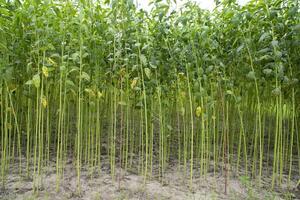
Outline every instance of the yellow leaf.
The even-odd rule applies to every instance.
[[[183,91],[182,90],[179,94],[179,96],[182,100],[183,99],[186,97],[186,93]]]
[[[124,67],[120,69],[120,75],[123,76],[126,74],[126,67],[125,69]]]
[[[86,88],[85,91],[86,92],[92,97],[96,96],[95,95],[94,91],[92,89]]]
[[[47,106],[47,101],[46,97],[42,97],[42,104],[43,108],[46,108]]]
[[[50,58],[48,58],[48,60],[52,65],[56,66],[58,64]]]
[[[179,72],[178,74],[180,77],[184,77],[184,73],[183,72]]]
[[[199,105],[196,109],[196,116],[199,117],[200,117],[202,113],[202,109]]]
[[[11,112],[12,111],[11,107],[7,107],[6,110],[7,112]]]
[[[102,98],[103,96],[103,92],[102,94],[99,90],[97,94],[98,98]]]
[[[135,87],[137,84],[138,79],[136,78],[134,78],[131,83],[131,87],[132,89],[135,88]]]
[[[185,113],[185,108],[182,106],[180,109],[180,110],[182,117]]]
[[[42,68],[43,75],[46,77],[48,77],[49,73],[48,72],[48,68],[44,66]]]
[[[12,125],[10,123],[6,123],[7,129],[12,129]]]

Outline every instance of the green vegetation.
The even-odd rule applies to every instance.
[[[289,182],[300,176],[300,136],[299,132],[300,68],[300,25],[299,2],[292,0],[254,0],[242,8],[233,0],[223,0],[213,12],[200,9],[196,4],[188,3],[179,11],[170,11],[170,2],[152,1],[152,10],[148,13],[135,7],[132,0],[93,1],[89,0],[36,0],[12,1],[0,0],[0,136],[1,180],[4,188],[11,167],[17,164],[20,175],[34,178],[34,190],[38,191],[41,184],[41,175],[47,171],[50,162],[55,159],[58,191],[67,161],[73,161],[77,174],[78,193],[81,189],[80,179],[82,170],[88,170],[91,176],[101,173],[101,155],[108,155],[112,180],[118,179],[116,168],[137,169],[146,182],[155,173],[154,166],[158,165],[159,180],[164,181],[164,174],[170,163],[177,163],[178,169],[186,173],[192,187],[196,167],[199,175],[206,176],[209,171],[224,174],[226,181],[230,171],[261,182],[263,176],[272,176],[272,188],[281,185],[286,174]]]

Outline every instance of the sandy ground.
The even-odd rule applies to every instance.
[[[59,190],[56,190],[56,172],[54,166],[49,166],[45,173],[41,177],[41,187],[37,193],[33,193],[32,189],[33,183],[32,179],[23,178],[18,175],[10,174],[7,178],[6,188],[0,187],[0,200],[13,199],[21,200],[25,199],[30,200],[36,199],[45,200],[54,200],[77,199],[91,200],[95,199],[112,200],[118,199],[145,200],[143,199],[156,200],[170,199],[179,200],[222,199],[300,199],[300,193],[299,188],[293,188],[289,190],[284,187],[279,191],[269,191],[270,178],[262,178],[262,187],[258,188],[253,185],[258,185],[250,182],[246,184],[238,178],[234,178],[231,174],[228,183],[228,191],[226,196],[224,193],[224,177],[218,174],[214,177],[212,172],[203,177],[197,176],[197,171],[194,172],[193,188],[189,188],[189,176],[186,176],[175,167],[171,167],[167,170],[163,181],[159,181],[155,175],[147,180],[145,185],[143,176],[139,175],[133,171],[131,172],[125,172],[119,168],[116,169],[116,179],[112,181],[108,164],[103,164],[100,174],[92,177],[88,176],[88,171],[83,170],[81,177],[81,194],[78,196],[77,187],[77,181],[76,170],[73,163],[70,160],[66,165],[63,177],[61,178]],[[291,184],[296,186],[296,183]]]

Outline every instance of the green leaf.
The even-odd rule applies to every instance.
[[[174,130],[173,129],[171,125],[167,124],[167,129],[170,131]]]
[[[151,64],[153,63],[150,63],[150,67],[154,69],[158,68],[156,67],[158,66]]]
[[[66,84],[72,87],[75,87],[75,85],[73,81],[71,80],[66,80]]]
[[[292,84],[296,84],[300,81],[296,78],[293,78],[292,80]]]
[[[240,176],[239,178],[242,184],[245,185],[249,185],[250,183],[250,177],[246,176]]]
[[[231,95],[233,95],[233,92],[231,90],[227,90],[226,93],[226,94]]]
[[[267,60],[271,59],[272,57],[269,55],[264,55],[259,58],[260,61]]]
[[[151,77],[151,70],[149,68],[145,68],[144,70],[147,77],[149,80]]]
[[[65,71],[66,70],[66,66],[65,65],[61,65],[60,67],[60,71]]]
[[[293,29],[295,31],[300,31],[300,24],[298,24],[294,26]]]
[[[40,86],[40,78],[39,74],[37,74],[33,76],[32,82],[36,88],[39,88]]]
[[[135,43],[136,48],[137,47],[140,47],[141,45],[141,43]]]
[[[127,104],[127,103],[123,101],[119,101],[118,104],[122,106],[126,106]]]
[[[275,55],[277,58],[281,58],[282,56],[282,52],[280,51],[275,51]]]
[[[265,69],[264,68],[263,73],[268,76],[271,75],[272,71],[272,69],[267,69],[269,68]]]
[[[290,8],[288,12],[289,16],[291,16],[292,17],[293,15],[294,17],[297,12],[298,8],[295,6],[291,8]]]
[[[133,88],[134,91],[141,91],[141,88],[136,86],[136,87]]]
[[[254,71],[250,71],[247,75],[247,79],[248,78],[252,80],[255,80],[256,76],[255,78],[255,72]]]
[[[139,101],[136,105],[137,108],[139,108],[143,107],[143,105],[142,101]]]
[[[259,42],[261,42],[270,37],[270,34],[266,32],[262,34],[259,40]]]
[[[79,59],[79,52],[76,52],[71,55],[72,60],[74,60],[74,61]]]
[[[83,79],[87,81],[90,81],[90,77],[86,72],[82,72],[81,77]]]
[[[270,51],[272,49],[268,48],[265,48],[260,50],[259,49],[258,53],[266,53]]]
[[[238,53],[244,48],[244,44],[243,44],[237,48],[237,53]]]
[[[88,57],[89,55],[89,53],[85,53],[81,56],[84,58]]]
[[[55,58],[60,58],[60,55],[57,53],[52,54],[50,57]]]
[[[32,85],[33,84],[32,80],[28,80],[25,84],[26,85]]]
[[[142,64],[143,65],[147,65],[147,57],[146,59],[145,55],[141,54],[140,56],[140,60]]]
[[[273,47],[277,47],[278,45],[278,41],[277,40],[273,40],[271,43]]]
[[[278,87],[274,89],[273,88],[272,93],[273,95],[277,96],[281,94],[281,89]]]

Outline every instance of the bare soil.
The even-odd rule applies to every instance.
[[[89,176],[89,170],[83,170],[81,177],[81,191],[80,196],[77,191],[77,180],[76,169],[73,162],[69,161],[66,164],[63,176],[60,180],[60,186],[58,191],[56,187],[57,183],[56,170],[53,161],[44,171],[43,175],[41,175],[39,191],[35,193],[32,191],[33,185],[33,180],[24,177],[20,177],[17,173],[17,163],[14,171],[7,177],[6,188],[0,187],[0,200],[6,200],[10,199],[25,200],[37,199],[40,200],[62,200],[75,199],[91,200],[95,199],[108,200],[126,199],[135,200],[156,200],[162,200],[166,199],[175,200],[189,200],[212,199],[233,199],[237,200],[242,199],[300,199],[300,195],[299,188],[296,188],[296,182],[292,182],[292,187],[287,187],[284,183],[280,190],[270,191],[270,177],[263,177],[261,187],[256,187],[257,183],[242,181],[240,177],[229,173],[228,186],[228,191],[226,196],[224,192],[224,177],[220,174],[214,175],[212,171],[205,176],[199,176],[196,169],[194,173],[193,188],[189,188],[189,174],[184,173],[176,167],[169,166],[165,173],[164,179],[162,180],[155,176],[157,169],[153,169],[154,175],[144,183],[144,177],[135,171],[125,171],[119,168],[116,169],[116,177],[114,181],[111,176],[107,158],[103,160],[101,172],[93,176]]]

